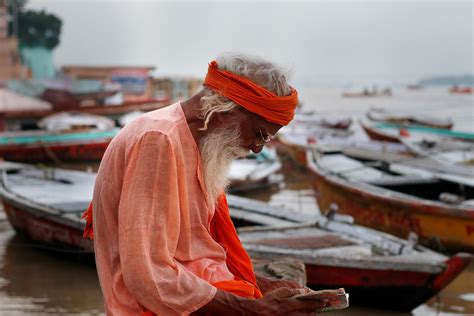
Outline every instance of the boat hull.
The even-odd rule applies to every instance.
[[[393,136],[387,133],[385,133],[377,129],[373,128],[361,123],[361,125],[363,129],[370,139],[377,141],[391,142],[396,143],[402,143],[399,137]]]
[[[57,216],[50,216],[46,215],[42,212],[10,200],[3,198],[2,200],[5,212],[10,223],[18,234],[44,246],[44,249],[60,253],[67,256],[89,262],[94,260],[94,252],[93,241],[82,237],[83,233],[82,225],[79,219],[75,221],[64,218],[61,219]]]
[[[304,169],[307,164],[306,155],[306,148],[303,146],[285,141],[285,138],[279,138],[275,142],[276,144],[277,152],[285,157],[291,161],[297,168]]]
[[[38,143],[25,146],[11,145],[13,146],[0,146],[0,156],[6,160],[20,162],[27,162],[31,163],[36,162],[62,162],[95,161],[100,161],[104,155],[105,151],[112,139],[112,138],[91,142],[67,143],[43,144]]]
[[[464,270],[470,262],[471,258],[467,255],[460,254],[454,256],[447,260],[445,269],[439,274],[417,271],[411,271],[381,270],[373,269],[369,266],[365,269],[342,267],[326,266],[306,263],[307,283],[313,289],[338,288],[343,287],[350,296],[350,302],[354,305],[408,312],[422,304],[435,295],[446,286]]]

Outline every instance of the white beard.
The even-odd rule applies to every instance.
[[[228,173],[232,162],[235,158],[245,156],[250,152],[241,147],[240,132],[239,124],[232,122],[229,126],[212,131],[201,139],[200,146],[200,151],[202,163],[203,175],[210,205],[214,205],[219,195],[225,191],[229,184]]]

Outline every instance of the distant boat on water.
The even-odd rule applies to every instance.
[[[320,128],[325,128],[346,130],[350,127],[352,123],[352,118],[345,116],[339,116],[313,113],[309,114],[302,114],[296,113],[294,118],[290,125],[290,130],[292,126],[297,126],[300,128],[306,128],[308,129],[322,127]]]
[[[469,142],[474,142],[474,133],[465,131],[459,131],[442,128],[438,128],[416,125],[408,125],[380,122],[372,124],[366,122],[360,121],[362,128],[371,139],[381,141],[395,142],[399,143],[403,142],[402,139],[423,140],[454,139]]]
[[[420,84],[410,84],[405,87],[409,90],[413,90],[416,91],[424,89],[424,86]]]
[[[472,94],[474,90],[474,88],[472,87],[464,87],[454,86],[450,88],[449,91],[452,94]]]
[[[344,92],[343,91],[342,96],[346,98],[356,98],[377,97],[390,97],[392,96],[392,92],[390,88],[386,88],[381,91],[380,92],[375,89],[373,90],[365,89],[361,91],[357,92]]]
[[[421,126],[444,129],[451,129],[454,125],[453,121],[449,118],[442,118],[434,117],[427,115],[416,114],[398,111],[390,111],[385,109],[377,108],[371,108],[366,114],[367,118],[372,121],[379,122],[389,123],[407,126]]]

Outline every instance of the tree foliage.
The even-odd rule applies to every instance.
[[[27,2],[27,0],[8,0],[6,1],[7,5],[7,9],[8,15],[7,14],[8,24],[8,34],[9,36],[13,35],[14,30],[13,26],[15,14],[16,11],[17,16],[19,13],[24,11],[24,8]]]
[[[60,18],[53,14],[50,14],[44,11],[24,10],[27,0],[7,0],[8,7],[9,25],[9,34],[11,35],[13,31],[13,25],[16,11],[17,15],[18,33],[17,35],[21,46],[34,47],[38,46],[53,49],[59,44],[62,22]]]
[[[20,13],[18,18],[19,26],[19,32],[18,37],[22,46],[34,47],[37,46],[45,47],[49,49],[54,49],[59,44],[62,22],[58,17],[53,14],[49,14],[44,11],[38,11],[28,10]]]

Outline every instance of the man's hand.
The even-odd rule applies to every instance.
[[[268,292],[270,292],[276,289],[284,287],[294,289],[300,289],[303,287],[296,282],[288,280],[275,280],[264,277],[257,275],[256,277],[257,283],[260,289],[264,295]]]
[[[306,293],[307,289],[301,289],[279,288],[266,294],[262,299],[249,299],[237,296],[224,291],[218,290],[213,300],[196,312],[196,315],[238,315],[271,316],[280,316],[293,315],[297,316],[304,315],[316,315],[316,311],[321,309],[329,305],[329,301],[301,300],[292,297],[298,294]]]

